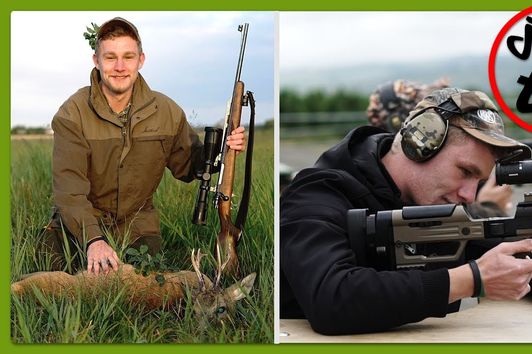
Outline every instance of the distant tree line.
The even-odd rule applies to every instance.
[[[11,135],[30,135],[47,134],[51,134],[51,129],[48,127],[31,127],[22,125],[18,125],[11,128]],[[256,123],[255,129],[262,130],[273,129],[274,125],[274,120],[271,118],[261,123]],[[193,126],[199,132],[203,132],[203,126],[199,127]],[[248,125],[244,122],[243,122],[244,126]]]
[[[280,93],[280,113],[299,112],[330,112],[359,111],[366,110],[368,103],[368,96],[357,92],[340,89],[330,93],[320,89],[311,90],[305,93],[300,93],[292,89],[282,89]]]
[[[11,128],[11,133],[12,135],[23,134],[47,134],[49,131],[49,129],[45,127],[27,127],[22,125],[18,125]]]

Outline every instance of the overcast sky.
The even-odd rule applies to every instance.
[[[12,12],[11,19],[11,125],[44,126],[48,124],[61,104],[78,89],[89,84],[89,74],[93,66],[91,49],[83,34],[92,21],[100,25],[105,21],[116,16],[124,17],[136,25],[140,33],[146,60],[141,72],[150,87],[171,97],[183,108],[192,124],[198,125],[213,124],[224,116],[226,104],[232,93],[240,45],[241,36],[237,29],[238,25],[245,22],[250,24],[242,76],[246,89],[254,92],[257,103],[257,123],[273,118],[274,22],[274,14],[269,12],[72,12]],[[243,122],[247,122],[249,114],[247,108],[243,115]]]
[[[48,124],[62,102],[78,89],[88,84],[90,71],[93,66],[91,49],[82,34],[91,22],[101,23],[115,16],[123,16],[138,26],[146,56],[146,62],[141,72],[152,89],[165,93],[182,106],[192,124],[211,124],[223,117],[227,100],[231,95],[241,35],[236,29],[239,23],[250,22],[250,27],[246,55],[242,76],[247,88],[256,93],[258,122],[273,117],[274,99],[273,73],[274,69],[275,13],[267,12],[62,12],[13,12],[11,18],[11,125],[42,126]],[[280,12],[279,17],[279,65],[282,81],[282,73],[294,69],[319,68],[372,63],[427,61],[469,55],[487,55],[498,32],[516,12]]]
[[[517,12],[280,12],[280,29],[279,62],[281,73],[285,70],[319,68],[367,63],[377,63],[427,61],[467,55],[488,55],[496,36],[504,25]]]

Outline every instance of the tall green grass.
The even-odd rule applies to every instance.
[[[256,271],[258,276],[250,296],[238,303],[237,312],[230,322],[199,327],[200,319],[194,317],[190,301],[185,304],[184,315],[165,310],[146,311],[130,304],[120,289],[111,290],[96,298],[79,295],[73,300],[65,298],[56,299],[48,298],[36,291],[39,304],[33,299],[11,297],[11,335],[13,342],[20,343],[264,343],[273,342],[273,292],[274,283],[273,272],[273,130],[257,130],[253,163],[253,179],[250,209],[242,238],[238,247],[242,276]],[[23,274],[49,269],[49,259],[36,259],[35,254],[37,236],[49,220],[52,203],[51,158],[52,140],[13,140],[11,160],[11,282],[19,280]],[[194,183],[188,184],[175,180],[167,170],[154,198],[154,202],[160,212],[164,256],[167,265],[174,269],[191,270],[190,253],[193,248],[212,254],[218,229],[217,215],[214,209],[209,209],[206,226],[193,225],[191,221],[198,185]],[[244,162],[244,156],[239,156],[234,191],[236,203],[240,200]],[[215,269],[214,258],[210,255],[202,265],[203,272],[212,277]],[[222,279],[223,285],[230,286],[235,279]]]

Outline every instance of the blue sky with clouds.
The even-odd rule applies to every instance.
[[[246,22],[250,24],[241,79],[245,82],[246,89],[254,92],[257,102],[257,123],[273,118],[274,98],[274,53],[275,15],[270,12],[75,12],[59,11],[55,12],[13,12],[11,16],[11,125],[42,126],[48,125],[59,106],[72,94],[89,83],[89,73],[93,66],[92,51],[83,36],[86,26],[93,22],[100,24],[116,16],[124,17],[135,24],[139,30],[146,56],[146,60],[141,72],[152,89],[162,92],[174,99],[186,112],[190,122],[195,125],[210,125],[223,118],[227,101],[231,96],[240,46],[241,34],[236,30],[239,24]],[[247,120],[247,111],[243,116],[243,122]]]

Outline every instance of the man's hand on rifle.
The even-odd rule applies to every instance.
[[[514,242],[503,242],[486,253],[476,261],[480,272],[485,297],[492,300],[519,300],[531,291],[530,282],[532,278],[532,260],[528,257],[523,259],[514,257],[515,254],[532,252],[532,238]],[[469,265],[465,265],[455,268],[449,270],[450,286],[449,303],[472,295],[474,282],[472,271]]]
[[[241,126],[239,126],[231,132],[227,139],[227,145],[233,150],[237,151],[237,153],[240,152],[244,151],[245,147],[246,140],[244,132],[245,132],[245,128]]]
[[[529,258],[522,259],[512,256],[518,253],[528,253],[532,251],[532,238],[514,242],[504,242],[486,253],[477,261],[484,287],[486,297],[493,300],[516,300],[520,299],[530,292],[531,288],[529,284],[532,278],[532,260]]]
[[[109,246],[104,240],[100,240],[90,244],[87,250],[87,269],[89,273],[93,273],[97,275],[101,273],[106,274],[111,270],[116,271],[120,262],[116,253],[111,246]]]

